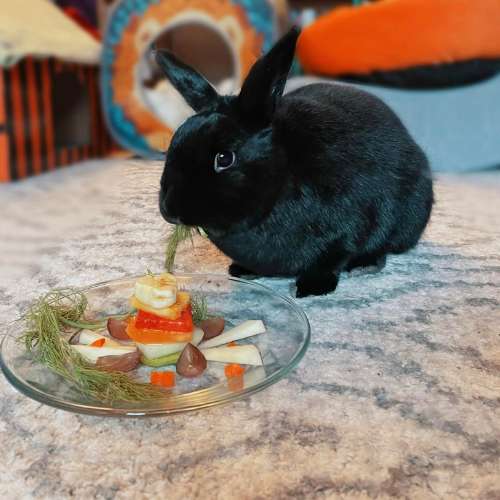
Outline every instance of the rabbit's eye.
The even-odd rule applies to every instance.
[[[222,151],[217,153],[214,160],[214,170],[218,173],[231,167],[234,163],[236,158],[234,152],[228,151]]]

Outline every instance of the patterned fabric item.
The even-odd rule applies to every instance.
[[[27,55],[54,57],[67,61],[94,64],[98,63],[100,54],[100,44],[48,0],[34,0],[10,1],[3,0],[0,10],[0,66],[10,65]]]
[[[145,98],[144,88],[139,75],[151,45],[161,34],[180,24],[201,24],[209,27],[225,41],[235,60],[234,79],[237,89],[256,58],[270,47],[277,31],[277,16],[271,4],[265,0],[124,0],[111,11],[103,43],[101,85],[105,114],[112,134],[123,147],[150,158],[159,158],[168,146],[173,133],[173,127],[164,123],[152,110]],[[178,106],[178,100],[166,99],[164,106]]]
[[[98,85],[99,71],[97,66],[93,66],[67,63],[52,59],[34,59],[28,56],[9,68],[0,68],[0,182],[16,180],[89,158],[103,156],[110,152],[114,145],[110,136],[106,129],[101,111]]]
[[[320,18],[304,30],[298,45],[298,57],[304,68],[309,72],[326,75],[365,77],[381,72],[378,79],[382,83],[411,85],[411,80],[417,80],[414,86],[425,86],[427,81],[438,87],[441,81],[463,83],[491,75],[500,70],[500,37],[497,32],[500,15],[500,2],[496,0],[483,0],[475,2],[468,0],[384,0],[357,7],[346,7],[335,9]],[[409,74],[397,74],[390,78],[384,73],[407,71],[411,68],[420,70]],[[437,65],[444,65],[439,76],[439,80],[435,77]],[[472,66],[465,64],[469,61],[476,61]]]

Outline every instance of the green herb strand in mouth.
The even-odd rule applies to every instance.
[[[119,372],[109,372],[100,370],[84,360],[80,355],[73,350],[63,335],[65,325],[78,325],[77,328],[83,328],[97,323],[86,320],[83,317],[87,304],[87,300],[83,292],[67,289],[49,292],[38,300],[28,311],[23,318],[26,323],[26,331],[20,340],[25,346],[28,352],[32,354],[35,360],[43,364],[69,382],[86,395],[103,401],[144,401],[162,398],[166,395],[159,387],[135,381],[129,375]]]
[[[168,239],[165,254],[165,268],[167,272],[171,272],[173,268],[178,246],[184,241],[188,239],[193,240],[193,235],[196,231],[194,227],[187,226],[181,225],[175,225],[173,230]]]
[[[175,225],[172,232],[168,238],[165,253],[165,269],[167,272],[171,272],[173,268],[178,246],[185,240],[190,239],[193,245],[193,236],[197,233],[206,238],[207,236],[206,232],[201,228],[197,227],[181,225]]]

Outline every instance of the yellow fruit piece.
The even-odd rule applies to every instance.
[[[175,277],[167,272],[158,276],[148,275],[139,278],[135,284],[134,293],[135,297],[143,304],[151,307],[155,309],[161,309],[172,306],[176,303],[177,285]]]
[[[190,295],[186,292],[177,292],[177,300],[175,304],[169,307],[158,309],[156,309],[139,301],[135,296],[132,296],[130,300],[130,304],[133,308],[154,314],[161,317],[173,320],[175,320],[179,318],[182,312],[190,303]]]

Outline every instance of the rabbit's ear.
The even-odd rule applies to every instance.
[[[155,57],[156,61],[168,79],[172,84],[180,93],[195,112],[215,106],[219,98],[218,94],[208,81],[194,69],[178,60],[172,53],[164,50],[155,50]]]
[[[238,105],[242,113],[247,117],[253,118],[258,121],[266,121],[271,119],[278,99],[282,96],[295,51],[296,43],[301,31],[296,27],[294,27],[278,41],[267,54],[260,58],[251,69],[243,85],[238,98]]]

